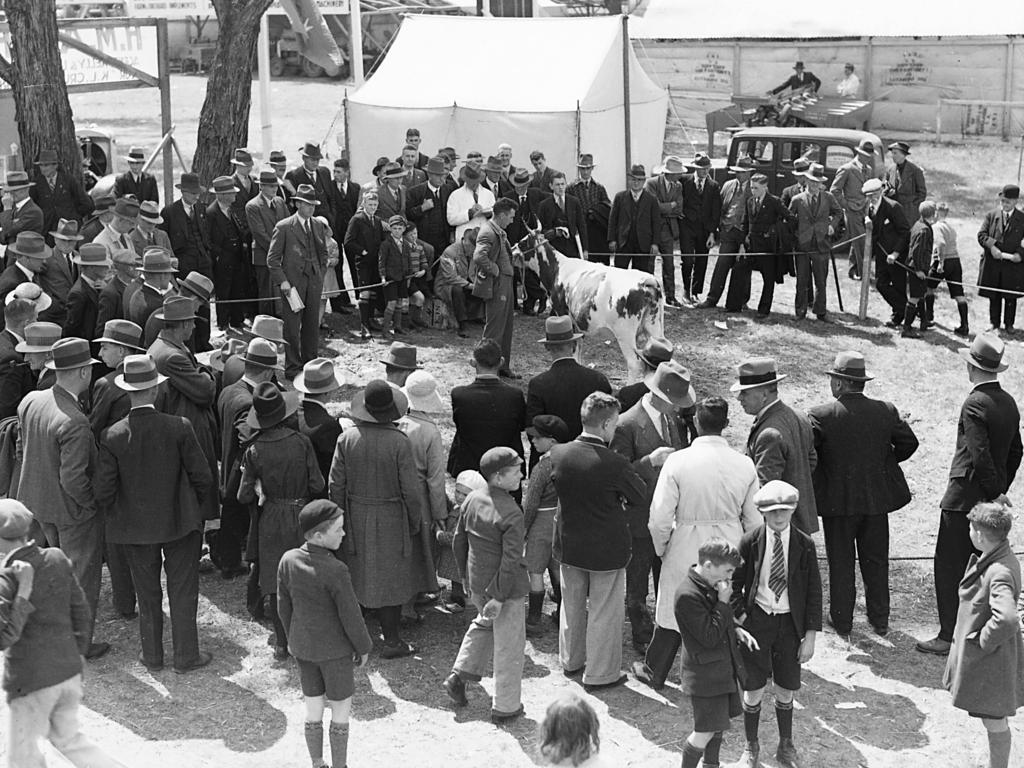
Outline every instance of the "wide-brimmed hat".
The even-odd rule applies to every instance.
[[[596,167],[591,153],[583,153],[578,156],[577,168],[592,168]]]
[[[147,200],[140,203],[139,210],[139,218],[155,225],[163,223],[159,207],[155,201]]]
[[[819,163],[814,163],[812,162],[806,170],[796,174],[811,180],[823,183],[827,182],[827,178],[825,174],[824,167]]]
[[[303,158],[308,157],[314,159],[320,160],[323,156],[319,145],[308,141],[299,150]]]
[[[93,266],[111,267],[112,263],[108,249],[105,244],[92,242],[83,244],[76,255],[72,257],[72,262],[84,267]]]
[[[137,220],[140,210],[140,203],[133,197],[125,196],[117,200],[113,209],[113,213],[119,217],[133,222]]]
[[[692,161],[686,165],[692,168],[703,168],[710,169],[712,164],[709,156],[703,153],[697,153]]]
[[[502,173],[505,169],[505,167],[497,157],[493,156],[489,156],[483,169],[486,174],[486,172],[497,173]]]
[[[146,348],[142,347],[143,335],[143,329],[133,322],[121,319],[112,319],[105,322],[102,336],[93,340],[96,343],[106,342],[145,352]]]
[[[580,339],[585,335],[581,332],[578,332],[574,327],[571,317],[567,315],[561,316],[549,316],[545,321],[545,338],[537,340],[540,344],[558,344],[570,342]]]
[[[411,409],[431,413],[437,413],[445,410],[444,403],[438,392],[438,383],[434,375],[422,369],[411,373],[402,389],[407,398]]]
[[[653,169],[653,174],[661,174],[665,173],[672,174],[684,174],[686,169],[682,160],[678,156],[672,155],[665,157],[662,163]]]
[[[44,363],[45,367],[51,370],[70,370],[93,365],[101,362],[91,357],[89,342],[80,338],[71,337],[58,340],[50,347],[51,359]]]
[[[292,196],[292,200],[302,201],[311,205],[316,206],[320,205],[320,201],[316,197],[316,193],[314,187],[309,184],[300,184]]]
[[[901,141],[896,141],[887,146],[890,151],[895,150],[901,151],[903,154],[908,155],[912,152],[910,146],[907,142]]]
[[[194,312],[192,300],[186,297],[174,295],[168,295],[164,300],[162,307],[154,312],[153,315],[156,319],[166,322],[177,322],[186,321],[197,317]]]
[[[757,357],[743,361],[738,367],[738,381],[730,387],[730,391],[735,392],[758,387],[779,382],[787,377],[786,373],[780,376],[777,371],[775,360],[767,357]]]
[[[57,152],[52,149],[42,149],[34,163],[35,165],[48,164],[59,164],[60,160]]]
[[[866,369],[865,357],[861,353],[854,351],[841,351],[837,355],[831,369],[826,371],[827,375],[848,380],[866,382],[875,378]]]
[[[753,500],[754,505],[763,513],[782,509],[795,510],[799,501],[799,490],[789,483],[777,479],[766,482],[754,495]]]
[[[204,303],[209,303],[214,293],[214,284],[212,280],[201,273],[196,271],[191,271],[188,275],[178,281],[178,288],[186,291],[199,300]]]
[[[802,175],[802,172],[807,170],[811,166],[811,161],[804,157],[800,157],[793,161],[793,175]]]
[[[294,378],[293,385],[296,390],[308,394],[325,394],[336,390],[344,386],[344,381],[338,375],[337,371],[331,359],[326,358],[316,358],[304,364],[302,371]]]
[[[1012,184],[1008,184],[1003,187],[999,194],[1000,198],[1016,200],[1020,198],[1020,190],[1019,186]]]
[[[31,231],[18,232],[14,243],[7,246],[7,252],[20,256],[31,258],[42,259],[49,258],[52,252],[51,248],[47,246],[42,235]]]
[[[245,353],[247,346],[244,340],[234,337],[230,337],[224,342],[220,348],[212,352],[209,359],[209,366],[215,370],[220,371],[224,370],[224,364],[228,358]]]
[[[253,364],[264,368],[281,370],[281,366],[279,362],[278,349],[274,343],[262,338],[255,338],[250,340],[244,351],[244,360],[246,364]]]
[[[14,300],[23,300],[30,301],[34,304],[37,313],[43,312],[51,306],[52,302],[52,298],[44,291],[40,285],[30,282],[24,282],[17,285],[5,298],[5,305],[11,304]]]
[[[150,246],[145,249],[143,253],[141,267],[144,272],[159,273],[172,273],[176,271],[172,264],[171,255],[165,248],[158,246]]]
[[[258,337],[278,343],[278,344],[287,343],[284,337],[283,325],[283,320],[279,318],[269,315],[262,314],[255,317],[250,328],[249,333],[252,337]]]
[[[232,165],[241,166],[252,166],[254,163],[252,155],[248,150],[241,148],[236,148],[230,161]]]
[[[60,218],[55,230],[48,233],[52,238],[73,241],[80,241],[84,239],[79,233],[79,221]]]
[[[98,214],[109,211],[116,205],[116,199],[112,194],[105,194],[96,198],[94,202],[94,214]]]
[[[444,161],[440,156],[429,158],[424,170],[428,174],[444,175],[446,172]]]
[[[350,405],[350,413],[353,418],[362,421],[382,423],[390,423],[396,421],[404,416],[408,409],[408,400],[405,394],[397,387],[393,387],[384,380],[376,379],[369,382],[364,389],[356,394],[353,398]]]
[[[957,351],[969,364],[980,370],[992,373],[1004,372],[1009,366],[1003,360],[1005,348],[1004,342],[996,336],[991,334],[979,334],[975,338],[969,348],[963,348]]]
[[[869,139],[862,139],[855,149],[858,154],[867,157],[873,157],[875,152],[875,146],[873,141]]]
[[[511,178],[511,183],[515,186],[521,186],[528,185],[531,179],[531,175],[529,171],[524,168],[517,168]]]
[[[654,395],[678,408],[688,408],[696,403],[696,394],[691,382],[691,374],[689,370],[674,360],[670,360],[658,364],[657,368],[644,379],[650,392]]]
[[[128,162],[144,162],[146,158],[145,151],[142,147],[132,146],[128,152],[127,158]]]
[[[668,361],[672,359],[674,350],[673,344],[666,338],[662,337],[650,337],[642,349],[638,352],[638,356],[648,365],[652,368],[656,368],[660,363]]]
[[[6,174],[4,188],[8,191],[27,189],[35,184],[29,180],[28,174],[24,171],[11,171]]]
[[[756,168],[756,163],[750,156],[746,155],[736,159],[736,165],[732,166],[729,166],[728,170],[734,173],[747,172],[753,172]]]
[[[199,176],[194,173],[182,173],[179,182],[175,187],[184,192],[189,192],[198,194],[202,192]]]
[[[282,393],[274,382],[267,381],[259,383],[253,392],[252,405],[246,419],[247,425],[254,429],[268,429],[278,424],[297,411],[300,400],[299,393],[295,392]]]
[[[147,354],[127,355],[123,362],[123,372],[115,377],[114,382],[118,388],[128,391],[141,391],[158,386],[167,380],[166,376],[159,373],[152,357]]]
[[[395,341],[390,345],[387,358],[382,358],[381,362],[388,366],[406,370],[417,370],[421,367],[417,363],[417,349],[415,346],[406,344],[402,342]]]
[[[287,165],[287,158],[285,154],[282,150],[271,150],[268,162],[273,165]]]
[[[627,174],[629,178],[646,179],[647,177],[645,166],[641,164],[633,164],[630,168]]]
[[[553,439],[560,443],[567,443],[571,438],[569,428],[563,419],[557,416],[549,414],[541,414],[536,416],[532,420],[531,425],[526,428],[526,433],[534,437],[545,437]]]
[[[25,325],[23,336],[24,340],[15,346],[15,351],[21,353],[39,353],[51,351],[53,345],[61,339],[62,329],[60,325],[48,322],[36,322]]]
[[[277,186],[281,183],[275,171],[271,168],[267,169],[264,169],[259,172],[258,183],[262,185],[273,185]]]
[[[473,168],[472,166],[467,165],[462,168],[461,174],[464,180],[480,180],[482,177],[482,172],[478,169]]]
[[[218,176],[213,181],[213,185],[209,190],[210,192],[215,194],[226,193],[236,193],[240,190],[234,185],[234,176]]]

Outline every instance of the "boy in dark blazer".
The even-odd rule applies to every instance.
[[[800,688],[801,665],[813,657],[816,634],[821,629],[822,588],[813,539],[790,524],[800,495],[795,487],[781,480],[773,480],[765,484],[753,498],[766,523],[742,536],[739,551],[743,561],[732,577],[733,594],[731,602],[735,618],[757,643],[740,647],[747,676],[742,682],[746,750],[738,765],[747,768],[760,767],[758,731],[762,700],[769,676],[773,680],[776,716],[779,730],[779,743],[775,758],[785,768],[798,768],[798,754],[792,739],[793,694]]]
[[[582,205],[574,196],[566,194],[567,184],[565,174],[559,171],[554,173],[550,183],[553,195],[541,201],[537,211],[543,230],[554,230],[550,239],[551,245],[567,256],[578,258],[587,258],[588,248],[588,233]]]

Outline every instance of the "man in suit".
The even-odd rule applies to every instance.
[[[725,291],[730,272],[735,265],[744,241],[743,232],[743,224],[750,195],[750,179],[756,163],[749,157],[739,157],[736,165],[728,168],[736,177],[727,181],[721,186],[721,217],[718,228],[720,235],[719,253],[715,265],[706,299],[696,306],[700,308],[713,308]]]
[[[359,208],[360,186],[351,180],[349,162],[345,157],[334,160],[332,189],[334,218],[331,223],[335,241],[341,246],[346,235],[349,223]],[[357,267],[354,258],[345,251],[345,263],[340,259],[334,267],[339,287],[345,289],[344,272],[344,263],[348,264],[349,270],[354,287],[357,281]],[[353,303],[352,293],[346,291],[330,298],[332,311],[343,314],[348,314]]]
[[[490,155],[482,169],[485,177],[482,183],[483,187],[490,190],[497,200],[502,197],[511,197],[513,190],[512,185],[505,174],[505,169],[499,158]]]
[[[896,265],[896,261],[903,261],[908,250],[910,226],[900,207],[893,201],[883,196],[882,182],[872,177],[861,187],[867,199],[865,215],[871,219],[873,227],[870,247],[874,262],[876,289],[890,307],[892,315],[886,325],[896,329],[902,325],[906,308],[905,271]]]
[[[644,165],[638,164],[632,166],[627,176],[628,189],[617,193],[612,203],[608,224],[608,246],[611,253],[615,254],[614,265],[620,268],[635,268],[654,274],[654,258],[659,252],[657,241],[661,217],[656,198],[644,189],[647,177]]]
[[[169,253],[159,248],[154,247],[147,250],[143,256],[142,265],[142,281],[126,287],[122,294],[122,303],[123,317],[145,329],[151,316],[162,307],[167,297],[175,295],[172,280],[174,272]]]
[[[289,207],[290,211],[290,200],[295,188],[291,181],[287,178],[287,158],[285,153],[280,150],[271,150],[270,157],[268,163],[274,171],[278,179],[279,187],[278,185],[277,196],[282,198]]]
[[[158,227],[163,223],[157,203],[150,201],[145,201],[139,204],[139,211],[135,227],[130,233],[129,242],[140,259],[146,248],[154,246],[164,248],[173,253],[173,249],[168,234]]]
[[[478,470],[481,456],[489,449],[498,446],[506,446],[514,449],[522,458],[523,454],[522,432],[526,426],[526,407],[522,390],[501,381],[498,372],[504,364],[500,346],[492,339],[482,339],[473,349],[471,365],[477,373],[475,379],[469,384],[453,387],[451,392],[452,414],[455,430],[448,458],[447,471],[453,478],[466,469]]]
[[[537,188],[545,192],[551,192],[550,182],[556,170],[548,166],[544,153],[538,150],[535,150],[530,153],[530,161],[535,170],[531,178],[530,186]]]
[[[826,180],[823,166],[814,162],[803,174],[806,179],[807,190],[793,198],[788,212],[796,219],[797,245],[796,265],[797,279],[795,309],[797,319],[804,319],[808,308],[808,287],[813,279],[814,297],[811,308],[818,320],[827,322],[827,306],[826,285],[829,263],[829,240],[835,233],[842,210],[835,198],[822,188]],[[804,489],[800,488],[802,497]]]
[[[775,95],[787,90],[797,91],[801,91],[806,89],[816,94],[821,85],[821,81],[811,71],[805,71],[804,64],[802,61],[797,61],[794,66],[794,74],[789,77],[785,82],[768,92],[771,95]]]
[[[153,175],[142,170],[146,159],[144,149],[133,145],[128,152],[127,160],[129,171],[116,176],[113,193],[115,198],[133,195],[140,203],[149,201],[159,205],[159,194],[156,179]]]
[[[545,320],[545,338],[540,341],[545,347],[551,363],[549,369],[533,377],[527,385],[526,423],[531,423],[534,417],[545,414],[559,417],[565,422],[573,439],[580,434],[582,427],[580,408],[587,396],[594,392],[611,393],[611,386],[606,376],[601,372],[582,365],[576,360],[577,345],[583,334],[574,330],[570,316],[551,316]],[[539,457],[531,451],[530,464],[531,470]]]
[[[222,176],[216,178],[210,191],[217,197],[207,208],[206,213],[211,257],[213,261],[215,288],[218,299],[234,300],[246,298],[248,285],[246,271],[247,250],[245,246],[245,234],[239,226],[233,207],[240,189],[235,186],[234,177]],[[223,304],[218,308],[217,317],[218,326],[223,333],[229,328],[241,333],[245,316],[245,305],[240,303]]]
[[[328,169],[319,165],[323,157],[319,145],[307,141],[301,151],[302,165],[288,172],[285,177],[290,184],[297,190],[299,186],[304,184],[312,187],[314,197],[318,202],[312,215],[325,217],[330,222],[333,218],[333,212],[331,208],[332,197],[330,193],[331,181],[331,174]]]
[[[102,519],[98,512],[92,484],[96,450],[89,422],[78,399],[88,391],[92,377],[92,365],[99,362],[91,358],[88,342],[82,339],[70,338],[57,341],[51,349],[52,358],[45,367],[55,372],[55,383],[52,388],[27,394],[18,407],[19,430],[18,443],[22,462],[16,498],[33,511],[48,543],[63,550],[72,562],[75,574],[85,593],[92,615],[89,621],[87,659],[99,658],[111,649],[109,643],[93,643],[93,634],[100,590],[103,541]]]
[[[452,229],[447,220],[447,207],[450,191],[442,184],[445,173],[443,160],[439,157],[429,159],[425,169],[426,177],[425,181],[408,189],[404,212],[409,221],[416,225],[418,237],[433,247],[438,256],[450,245]]]
[[[419,150],[422,139],[419,129],[414,128],[410,128],[406,130],[405,144],[411,146],[417,151],[418,155],[415,163],[415,167],[421,169],[425,169],[428,162],[428,157]]]
[[[79,276],[68,294],[63,331],[64,337],[72,337],[92,339],[97,324],[99,291],[106,283],[112,263],[105,247],[94,242],[82,246],[74,261],[79,267]],[[98,343],[90,343],[92,354],[98,354],[99,347]]]
[[[51,258],[47,260],[46,268],[37,274],[38,283],[52,300],[51,304],[38,319],[45,322],[52,322],[63,326],[66,314],[66,305],[69,293],[78,276],[79,268],[74,261],[82,238],[78,233],[78,222],[61,218],[55,230],[49,233],[54,245]],[[84,338],[90,336],[91,332],[83,334],[74,334]]]
[[[973,387],[961,407],[957,430],[957,438],[946,490],[940,502],[941,513],[934,557],[934,580],[939,622],[938,635],[930,640],[917,642],[917,651],[946,656],[950,650],[959,605],[958,588],[971,555],[981,556],[972,543],[967,515],[978,502],[1009,503],[1006,494],[1015,477],[1024,453],[1020,433],[1020,413],[1014,398],[1000,387],[998,375],[1009,367],[1003,362],[1004,342],[995,335],[978,334],[969,348],[958,350],[966,362],[968,378]]]
[[[134,251],[131,235],[136,226],[137,219],[139,218],[140,206],[138,202],[131,197],[120,198],[115,204],[114,214],[107,226],[93,239],[92,243],[105,245],[108,251],[112,254],[120,250]]]
[[[684,291],[683,300],[689,303],[698,302],[703,289],[707,266],[708,252],[714,241],[721,220],[721,192],[717,181],[710,177],[711,160],[705,153],[698,153],[688,167],[693,170],[693,174],[682,179],[683,206],[680,233],[680,251],[682,255],[681,273]]]
[[[855,149],[856,154],[851,160],[838,168],[829,190],[844,210],[847,239],[865,234],[864,215],[867,201],[861,187],[873,174],[872,164],[875,152],[874,142],[863,138]],[[863,256],[865,252],[863,240],[859,240],[849,244],[849,275],[858,280],[862,271]]]
[[[164,207],[161,212],[163,222],[160,226],[169,236],[173,253],[178,262],[178,276],[183,277],[193,270],[213,279],[213,264],[210,256],[208,232],[206,218],[206,207],[198,203],[202,191],[198,175],[190,173],[183,173],[176,187],[181,191],[180,199]]]
[[[987,213],[977,236],[978,243],[983,248],[979,276],[979,294],[989,300],[990,326],[997,331],[1002,323],[1008,332],[1014,332],[1017,296],[987,289],[998,289],[1014,291],[1024,291],[1024,213],[1016,207],[1021,192],[1017,185],[1005,185],[999,194],[1000,207]]]
[[[124,306],[123,298],[127,286],[140,280],[138,266],[135,255],[127,252],[120,252],[112,257],[113,273],[110,279],[99,293],[96,327],[92,336],[101,334],[107,321],[115,319],[126,319],[127,312]]]
[[[660,363],[649,379],[649,391],[631,408],[620,416],[610,448],[624,457],[643,480],[645,490],[643,504],[626,509],[631,537],[631,557],[626,569],[626,610],[631,626],[633,645],[639,652],[645,650],[652,637],[654,625],[647,608],[648,584],[652,577],[656,593],[660,576],[660,559],[655,556],[653,542],[648,527],[650,507],[661,468],[670,454],[688,445],[687,435],[679,430],[676,414],[679,409],[692,407],[696,401],[688,370],[674,361]]]
[[[550,185],[553,195],[545,199],[539,204],[538,215],[544,232],[552,232],[549,238],[551,245],[564,254],[570,257],[588,259],[587,228],[582,206],[575,197],[566,194],[567,180],[563,172],[554,172],[551,177]]]
[[[662,259],[662,280],[666,295],[665,303],[676,308],[681,306],[675,295],[675,269],[674,254],[679,235],[680,222],[682,218],[683,194],[680,180],[685,170],[681,159],[673,155],[665,158],[663,164],[653,169],[655,176],[646,182],[645,189],[657,199],[661,218],[661,225],[657,236],[659,249]]]
[[[513,271],[511,251],[505,230],[512,221],[518,207],[514,201],[503,198],[493,204],[493,216],[482,224],[478,233],[473,258],[472,267],[476,274],[473,291],[473,295],[483,300],[485,307],[485,323],[481,338],[494,340],[500,345],[505,367],[498,372],[506,378],[519,379],[519,375],[512,372],[510,365],[514,306],[512,293],[513,283]]]
[[[338,375],[334,364],[330,359],[321,357],[308,362],[304,366],[302,372],[295,377],[293,384],[297,392],[303,393],[298,414],[299,431],[308,437],[314,448],[321,471],[325,477],[329,476],[330,469],[338,438],[343,430],[338,419],[327,411],[327,404],[331,399],[331,395],[344,386],[344,381]]]
[[[29,181],[28,173],[22,171],[10,171],[6,175],[3,191],[11,196],[11,207],[0,212],[0,244],[7,245],[13,244],[21,232],[34,232],[42,236],[44,232],[44,215],[42,210],[30,197],[30,190],[34,183]],[[5,264],[10,265],[10,259],[5,257]]]
[[[794,519],[795,525],[807,534],[815,533],[819,528],[813,488],[812,472],[817,463],[813,432],[807,417],[791,408],[779,399],[778,384],[786,375],[779,376],[773,358],[761,357],[744,360],[738,367],[738,380],[731,388],[746,413],[755,417],[748,437],[746,453],[753,460],[762,485],[771,480],[784,480],[798,489],[800,498]]]
[[[59,158],[54,150],[42,149],[35,163],[36,169],[33,186],[30,191],[30,196],[43,212],[43,226],[48,245],[53,245],[52,237],[48,233],[56,228],[60,219],[71,219],[81,225],[84,220],[94,209],[93,200],[86,192],[80,181],[59,166]]]
[[[161,670],[164,663],[161,570],[165,571],[172,629],[174,672],[183,673],[209,665],[213,655],[200,651],[196,621],[199,591],[199,564],[204,523],[204,501],[214,494],[214,481],[190,422],[181,416],[158,412],[154,406],[160,386],[165,380],[149,355],[130,355],[124,362],[124,373],[116,377],[116,385],[127,392],[132,404],[128,415],[107,430],[101,442],[95,484],[97,502],[106,512],[108,541],[126,546],[129,567],[138,597],[142,663],[151,671]]]
[[[904,507],[912,498],[900,464],[917,451],[918,439],[892,403],[866,397],[864,384],[874,378],[867,372],[863,355],[850,351],[839,353],[828,373],[833,402],[813,407],[809,412],[817,460],[813,476],[815,502],[824,532],[829,569],[830,595],[830,622],[840,635],[850,634],[856,597],[855,562],[859,559],[869,622],[878,635],[887,634],[890,611],[888,567],[889,549],[889,514]]]
[[[301,371],[303,364],[316,357],[319,338],[319,312],[323,283],[323,275],[327,262],[327,239],[330,235],[329,227],[313,215],[320,202],[311,184],[300,184],[292,199],[297,212],[275,224],[268,251],[267,264],[272,283],[282,296],[281,309],[286,341],[286,375],[291,378]],[[289,295],[300,300],[302,305],[299,309],[293,309],[289,301]]]
[[[19,298],[6,303],[3,311],[5,327],[0,333],[0,419],[4,419],[17,415],[17,408],[24,396],[35,389],[35,376],[26,362],[23,354],[16,350],[17,345],[24,341],[25,325],[36,322],[37,312],[37,301]]]
[[[279,181],[275,173],[269,169],[260,172],[259,180],[260,194],[247,202],[245,206],[245,213],[252,238],[252,260],[257,284],[259,300],[258,306],[260,314],[279,315],[281,311],[274,299],[275,293],[272,287],[267,262],[267,255],[274,228],[278,222],[286,218],[289,214],[284,198],[279,195]]]
[[[509,197],[519,203],[515,218],[506,231],[510,244],[517,244],[532,231],[541,226],[539,214],[541,204],[552,195],[529,185],[530,175],[526,169],[519,168],[512,174],[511,181],[513,192]],[[539,276],[531,270],[527,270],[520,264],[515,264],[514,268],[518,282],[521,275],[525,296],[522,307],[524,315],[533,315],[543,311],[546,305],[547,294],[541,283]]]
[[[95,205],[93,213],[83,224],[81,228],[81,234],[84,242],[91,242],[107,225],[113,217],[113,211],[116,201],[112,194],[98,196],[95,200]]]
[[[400,164],[403,172],[403,176],[401,180],[401,185],[407,189],[422,183],[426,182],[426,176],[423,170],[417,166],[417,161],[420,153],[415,146],[408,144],[403,147],[401,155],[394,161]]]
[[[23,282],[40,284],[39,275],[45,268],[52,255],[52,250],[46,245],[42,235],[34,232],[22,232],[17,239],[7,247],[6,255],[9,260],[14,257],[10,264],[0,275],[0,302],[6,299],[7,295]]]
[[[580,201],[586,223],[586,238],[588,245],[588,259],[604,264],[609,264],[607,235],[611,201],[604,186],[593,179],[593,170],[595,166],[592,153],[581,153],[577,165],[578,177],[567,186],[567,193]]]
[[[399,164],[394,162],[389,162],[382,170],[380,175],[381,183],[377,190],[379,202],[378,207],[378,213],[385,222],[395,215],[405,216],[407,189],[402,183],[404,176],[404,172]]]
[[[626,568],[631,552],[631,535],[622,506],[637,508],[646,501],[646,484],[626,459],[608,447],[615,434],[619,413],[618,400],[603,392],[594,392],[585,398],[580,408],[581,433],[574,441],[551,448],[552,478],[559,500],[553,555],[559,563],[562,597],[559,622],[559,658],[565,675],[574,676],[582,672],[583,687],[589,692],[621,685],[627,680],[622,671],[623,594]]]
[[[894,162],[885,172],[885,194],[894,200],[901,208],[910,226],[917,221],[919,214],[919,205],[927,199],[927,190],[923,172],[920,167],[909,160],[910,146],[907,142],[897,141],[888,146]]]
[[[758,316],[765,317],[770,314],[776,282],[781,282],[785,270],[783,260],[779,258],[779,232],[788,225],[789,213],[778,198],[768,192],[768,178],[765,174],[757,173],[751,177],[751,194],[746,203],[746,210],[741,228],[746,255],[741,257],[734,268],[726,299],[725,308],[727,312],[739,312],[751,297],[751,274],[755,267],[762,277],[762,289],[757,310]]]

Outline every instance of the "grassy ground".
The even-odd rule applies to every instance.
[[[920,340],[901,340],[877,321],[886,316],[881,300],[872,293],[867,323],[851,315],[861,284],[848,280],[840,263],[840,280],[847,313],[841,314],[831,282],[828,306],[838,323],[794,322],[792,280],[777,291],[774,314],[767,322],[729,315],[726,331],[714,324],[727,318],[717,311],[668,312],[666,332],[693,373],[699,394],[727,393],[737,363],[747,355],[770,354],[789,377],[782,386],[783,398],[801,410],[829,398],[825,370],[839,349],[860,349],[877,377],[868,394],[894,401],[907,416],[921,441],[921,450],[904,465],[915,498],[893,518],[892,552],[899,560],[893,563],[893,632],[884,641],[871,635],[861,617],[849,644],[826,632],[807,671],[796,720],[796,736],[808,766],[934,767],[983,765],[984,737],[978,724],[951,707],[941,684],[942,661],[913,652],[913,641],[935,631],[930,565],[938,509],[954,442],[958,407],[969,387],[952,328],[957,322],[954,303],[942,294],[935,308],[940,328]],[[137,661],[137,626],[115,619],[105,590],[97,635],[114,643],[115,652],[87,669],[86,728],[128,764],[152,766],[301,766],[306,762],[301,734],[302,707],[294,667],[272,663],[264,629],[246,619],[243,584],[206,576],[201,584],[200,631],[203,644],[216,655],[211,668],[182,678],[169,672],[150,675]],[[419,766],[524,766],[536,764],[536,727],[548,702],[561,690],[581,690],[560,674],[555,633],[529,643],[524,694],[526,717],[506,729],[489,725],[486,691],[473,687],[469,709],[453,712],[439,687],[453,660],[468,618],[433,612],[408,635],[422,651],[414,658],[386,663],[373,655],[367,673],[358,675],[350,766],[391,765],[414,759]],[[688,731],[689,705],[680,702],[674,674],[663,697],[635,683],[590,699],[601,715],[603,749],[618,766],[677,766],[680,745]],[[951,202],[968,283],[976,278],[977,253],[973,240],[981,214],[994,204],[996,190],[1011,177],[1017,158],[1011,146],[997,144],[980,146],[919,146],[914,151],[936,196]],[[275,81],[276,145],[290,148],[327,133],[342,89],[329,83]],[[114,128],[123,147],[134,142],[156,144],[155,110],[142,90],[127,97],[104,94],[75,97],[76,118]],[[323,346],[350,382],[333,407],[341,414],[355,388],[381,373],[382,344],[349,345],[344,329],[355,327],[352,317],[330,317],[336,332]],[[472,377],[468,359],[473,342],[431,330],[413,337],[425,365],[439,378],[444,392]],[[547,367],[539,344],[543,320],[517,317],[513,367],[527,377]],[[179,137],[188,154],[202,97],[202,79],[175,77],[174,103]],[[626,372],[615,347],[587,338],[584,357],[622,384]],[[1006,387],[1021,394],[1022,347],[1016,339],[1008,341]],[[736,404],[727,437],[741,447],[751,422]],[[762,727],[767,765],[774,766],[774,723],[767,713]],[[735,761],[742,745],[736,729],[728,736],[723,757]],[[984,325],[985,306],[972,303],[972,328]],[[450,416],[439,418],[446,440],[451,438]],[[1018,743],[1024,735],[1020,722],[1013,722]],[[1024,764],[1024,749],[1018,749],[1013,764]],[[637,658],[627,646],[625,664]],[[1020,481],[1010,495],[1020,498]]]

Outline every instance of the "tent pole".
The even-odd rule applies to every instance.
[[[361,9],[360,0],[350,0],[350,28],[349,32],[350,52],[350,58],[349,67],[354,86],[358,88],[364,81],[363,48],[363,33],[361,21]]]
[[[263,157],[264,162],[268,162],[273,143],[271,110],[270,105],[270,46],[268,17],[265,12],[260,20],[257,54],[258,54],[258,68],[260,107],[261,134]]]
[[[632,165],[631,148],[631,113],[629,52],[628,14],[622,14],[622,49],[623,71],[623,105],[625,152],[625,171],[627,176]]]
[[[348,98],[348,92],[346,87],[344,94],[343,101],[343,113],[345,141],[345,158],[351,162],[350,146],[349,141],[349,118],[347,110]]]
[[[575,132],[576,139],[576,154],[578,159],[581,152],[581,116],[580,103],[577,99],[576,114],[576,127],[575,125],[576,133]]]

